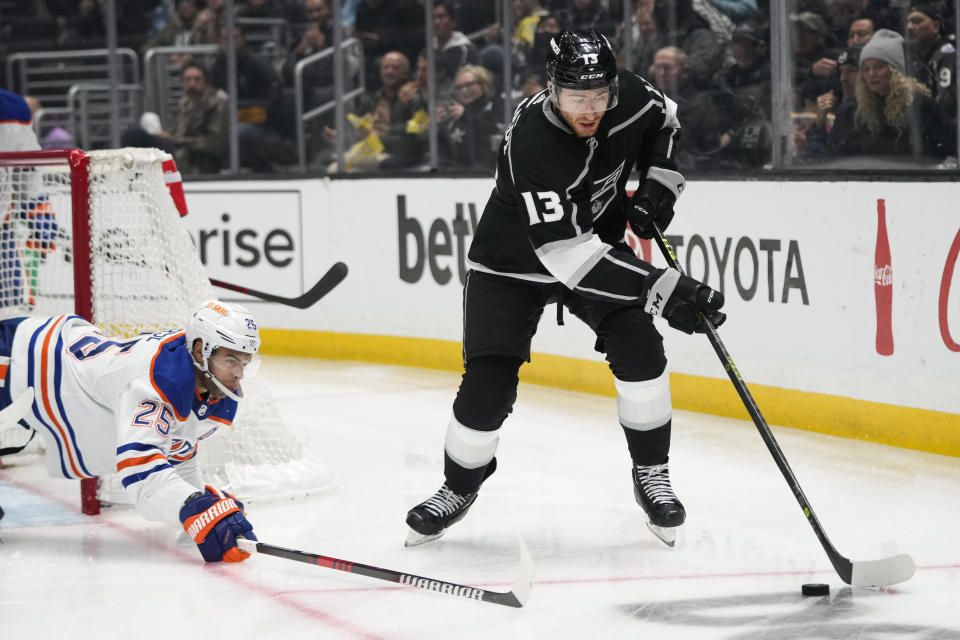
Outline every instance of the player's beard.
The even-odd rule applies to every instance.
[[[574,132],[578,137],[587,138],[596,135],[599,128],[599,124],[603,117],[604,113],[595,113],[588,115],[568,112],[557,109],[557,111],[563,120]],[[588,120],[593,126],[589,127],[585,124]]]

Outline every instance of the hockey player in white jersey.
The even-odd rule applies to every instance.
[[[17,317],[0,321],[0,412],[33,390],[33,400],[19,422],[39,432],[45,437],[47,469],[53,477],[87,478],[116,473],[138,512],[148,519],[182,526],[195,541],[205,561],[239,562],[250,556],[236,546],[236,536],[257,539],[238,499],[203,483],[196,459],[199,443],[233,421],[242,392],[241,380],[258,365],[259,331],[253,316],[241,306],[210,299],[192,315],[185,331],[174,329],[127,338],[110,337],[78,316]]]

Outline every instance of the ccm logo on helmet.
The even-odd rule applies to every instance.
[[[605,75],[602,72],[600,73],[584,74],[580,76],[581,80],[588,80],[601,78]]]

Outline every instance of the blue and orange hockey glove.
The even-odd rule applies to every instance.
[[[238,548],[235,539],[240,536],[250,540],[257,540],[252,526],[244,515],[242,503],[229,493],[222,492],[208,485],[204,494],[197,493],[190,496],[180,510],[179,517],[187,534],[192,536],[206,562],[241,562],[251,555]]]

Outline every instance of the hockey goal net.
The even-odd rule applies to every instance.
[[[0,153],[0,317],[75,313],[89,319],[107,334],[129,336],[183,325],[200,302],[216,295],[167,187],[163,167],[166,154],[151,148],[82,152],[78,150]],[[245,397],[234,423],[197,447],[205,480],[246,500],[263,500],[317,494],[333,484],[329,469],[284,427],[273,399],[261,381],[244,382]],[[125,502],[115,476],[82,481],[83,512],[97,512],[100,501]],[[0,432],[0,448],[25,442],[29,434],[18,426]],[[39,437],[20,456],[24,461],[37,456]]]

